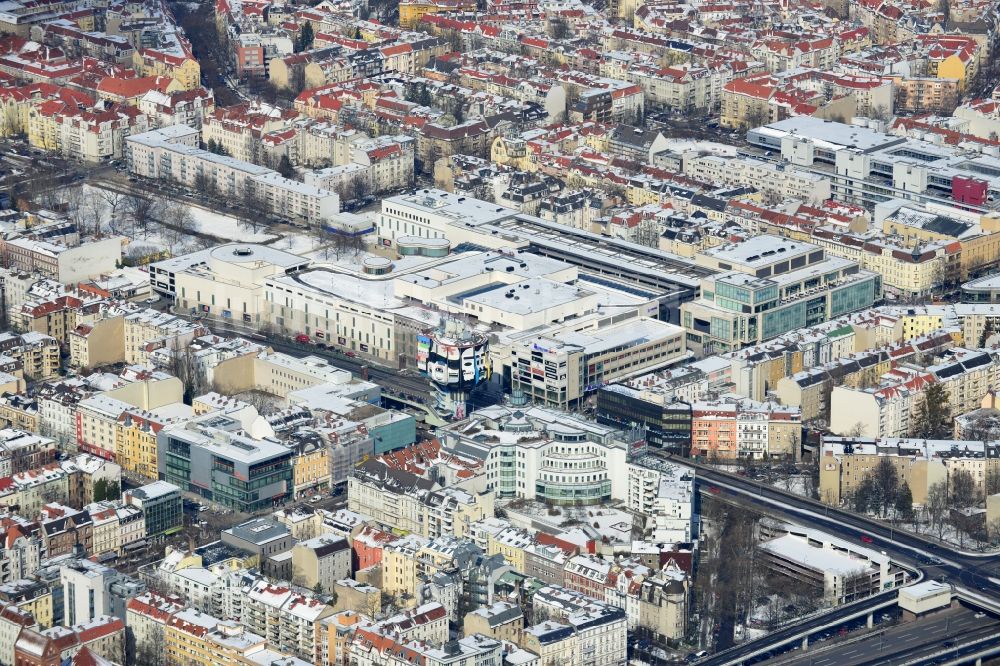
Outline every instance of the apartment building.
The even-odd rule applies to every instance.
[[[124,344],[125,363],[131,364],[149,365],[153,352],[164,347],[177,348],[184,348],[195,338],[208,332],[204,326],[168,313],[146,308],[142,310],[124,315],[122,323],[122,340]]]
[[[14,516],[0,519],[0,533],[4,538],[3,547],[0,551],[0,584],[31,578],[40,565],[44,552],[44,544],[38,523]]]
[[[945,78],[914,76],[912,77],[894,77],[894,85],[897,89],[896,100],[896,106],[898,111],[915,114],[926,113],[933,113],[945,115],[951,114],[956,108],[961,100],[962,80],[955,78]]]
[[[58,153],[64,157],[94,164],[123,157],[127,138],[148,130],[148,118],[136,107],[102,100],[89,109],[63,102],[34,106],[28,111],[28,135],[30,145],[36,148]]]
[[[825,420],[829,418],[831,392],[835,386],[845,385],[856,388],[878,383],[880,378],[899,364],[913,362],[919,354],[937,355],[953,347],[954,339],[950,333],[944,330],[939,330],[925,336],[910,337],[907,342],[884,346],[855,353],[847,350],[827,363],[810,367],[780,378],[773,387],[779,401],[783,405],[798,407],[801,411],[802,420],[807,421],[818,418]]]
[[[110,615],[104,615],[87,622],[83,622],[61,631],[39,632],[35,627],[25,627],[17,637],[13,647],[13,658],[10,663],[23,664],[27,666],[60,666],[68,654],[78,661],[88,660],[92,663],[100,663],[98,660],[114,663],[118,660],[124,660],[125,654],[126,631],[124,623],[121,619]]]
[[[180,405],[175,405],[176,409],[171,409],[165,414],[138,408],[125,409],[118,417],[115,433],[115,450],[118,462],[124,471],[154,481],[158,474],[158,460],[157,433],[165,427],[181,423],[194,415],[192,410],[183,409]]]
[[[939,382],[946,389],[951,414],[960,414],[979,408],[982,400],[1000,380],[1000,367],[993,353],[988,351],[952,348],[935,359],[934,363],[923,370],[906,367],[899,367],[882,376],[878,385],[872,388],[841,386],[834,387],[831,393],[830,412],[830,431],[839,435],[854,434],[871,437],[904,437],[909,435],[927,387],[932,383]]]
[[[37,272],[62,284],[72,284],[113,272],[122,256],[122,238],[116,237],[95,240],[73,247],[41,239],[34,239],[29,236],[0,241],[0,256],[4,267],[18,272],[33,273]]]
[[[370,459],[357,465],[348,480],[348,509],[370,517],[390,529],[420,534],[431,538],[446,535],[461,537],[466,534],[471,524],[493,514],[493,494],[490,490],[475,492],[452,488],[442,488],[439,484],[402,469],[394,469],[382,461]]]
[[[626,642],[627,626],[626,613],[624,609],[598,602],[578,592],[555,586],[547,586],[537,590],[532,597],[534,613],[545,613],[551,620],[568,625],[576,636],[578,644],[577,662],[583,666],[624,666],[626,662]]]
[[[322,224],[339,211],[339,198],[337,194],[283,177],[273,170],[197,148],[199,132],[191,127],[176,125],[128,137],[126,144],[126,158],[131,173],[144,178],[172,180],[196,189],[208,186],[221,195],[239,201],[251,201],[275,217],[299,221],[314,225]]]
[[[888,238],[873,234],[865,235],[841,232],[830,228],[820,228],[813,231],[810,240],[831,254],[856,261],[861,268],[881,276],[884,291],[905,299],[920,298],[961,280],[961,243],[956,241],[948,243],[941,241],[907,247]]]
[[[819,204],[831,198],[832,194],[831,179],[790,165],[777,165],[767,161],[750,158],[734,157],[729,158],[716,155],[703,155],[684,160],[683,170],[685,174],[704,182],[713,182],[735,186],[752,186],[766,196],[771,196],[782,200],[791,198],[800,200],[812,205]]]
[[[347,540],[338,536],[319,536],[312,539],[300,541],[292,547],[292,580],[309,589],[320,589],[326,592],[334,591],[335,582],[351,578],[351,548]]]
[[[1000,249],[1000,216],[989,214],[983,215],[971,214],[956,207],[942,208],[938,206],[917,205],[898,199],[880,204],[877,208],[876,221],[881,223],[882,232],[902,240],[903,244],[913,252],[920,251],[925,252],[924,247],[943,244],[960,257],[957,271],[950,264],[944,278],[951,283],[989,272],[997,268]],[[969,186],[975,190],[981,183],[970,182]],[[961,251],[955,253],[955,246]]]
[[[0,429],[0,478],[7,478],[14,474],[21,473],[54,462],[56,455],[56,447],[52,439],[34,434],[38,428],[21,429],[14,425]]]
[[[628,469],[629,494],[626,505],[628,509],[646,517],[646,527],[651,533],[651,539],[664,543],[689,543],[692,537],[695,472],[690,468],[661,461],[652,462],[645,458],[641,464],[629,464]]]
[[[201,82],[201,73],[200,66],[191,49],[191,45],[185,37],[182,29],[176,28],[156,32],[159,38],[156,45],[145,45],[133,52],[132,67],[143,76],[166,76],[176,80],[185,90],[197,89]]]
[[[736,459],[784,458],[795,460],[800,456],[800,446],[802,439],[800,411],[794,407],[787,407],[772,403],[762,403],[736,396],[725,396],[718,401],[696,401],[691,404],[691,455],[713,458]]]
[[[400,13],[399,24],[402,29],[415,29],[424,16],[441,14],[471,12],[475,12],[478,8],[467,0],[404,0],[400,5]]]
[[[830,436],[824,438],[820,454],[820,500],[835,506],[851,498],[859,485],[874,473],[881,461],[886,460],[894,467],[901,483],[908,483],[915,504],[925,504],[930,486],[939,483],[949,483],[950,474],[958,470],[969,471],[980,493],[984,490],[987,476],[1000,470],[1000,447],[994,442],[887,438],[841,437]]]
[[[488,666],[502,660],[503,650],[501,642],[476,633],[457,640],[451,640],[439,647],[418,643],[405,642],[367,629],[359,628],[355,633],[350,649],[350,661],[358,666],[405,666],[416,662],[429,666]]]
[[[185,125],[199,130],[202,126],[204,118],[210,115],[215,106],[214,95],[211,90],[202,87],[184,91],[166,91],[152,90],[144,94],[138,101],[137,107],[146,116],[150,130],[176,125]]]
[[[321,648],[316,640],[318,622],[334,614],[334,609],[318,599],[302,595],[286,587],[273,584],[266,580],[258,580],[248,591],[243,601],[244,614],[240,617],[246,627],[264,637],[269,644],[282,651],[291,654],[311,663],[315,662]]]
[[[226,154],[241,162],[259,163],[261,155],[261,140],[266,133],[284,129],[297,115],[293,110],[286,110],[263,103],[245,103],[232,106],[216,108],[212,113],[205,116],[202,126],[202,140],[206,145],[210,141],[224,150]]]

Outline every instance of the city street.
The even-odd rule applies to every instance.
[[[785,655],[762,663],[789,666],[854,666],[888,664],[904,656],[911,658],[935,653],[951,647],[957,648],[983,638],[995,636],[1000,627],[1000,621],[992,617],[976,617],[976,612],[967,608],[957,608],[935,613],[923,618],[882,629],[873,630],[867,637],[827,647],[822,643],[812,643],[807,650],[793,652],[794,656]],[[952,641],[954,646],[941,647]]]

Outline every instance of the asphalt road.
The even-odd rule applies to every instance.
[[[1000,629],[1000,621],[990,617],[976,618],[974,612],[966,608],[952,609],[910,622],[900,624],[876,632],[864,639],[826,647],[822,644],[812,643],[806,652],[796,651],[792,656],[786,655],[763,663],[787,666],[863,666],[891,663],[895,659],[897,664],[901,657],[914,657],[942,650],[942,643],[948,639],[954,640],[957,648],[976,639],[997,634]]]
[[[1000,555],[978,556],[959,552],[954,549],[890,527],[876,521],[742,477],[684,459],[677,459],[678,464],[686,464],[695,468],[699,485],[703,488],[715,486],[722,497],[733,497],[742,504],[754,506],[766,514],[825,531],[845,539],[861,541],[864,535],[872,540],[865,546],[887,552],[894,561],[923,571],[925,576],[966,588],[975,593],[1000,602],[1000,586],[989,578],[999,579],[996,569],[1000,563]],[[779,630],[761,638],[744,643],[697,662],[711,665],[731,663],[804,631],[825,626],[850,612],[841,607],[819,617]],[[852,606],[864,608],[895,597],[896,591],[888,591]],[[656,454],[668,459],[672,457],[668,454]]]
[[[404,393],[418,397],[425,401],[429,400],[431,386],[428,380],[419,376],[401,374],[395,370],[372,365],[357,357],[348,357],[342,353],[300,344],[279,338],[268,338],[265,342],[275,350],[298,357],[314,355],[328,360],[331,364],[360,376],[362,366],[367,366],[369,380],[389,389],[391,393]]]
[[[705,484],[714,484],[723,490],[737,493],[746,500],[773,515],[783,515],[799,523],[826,530],[843,538],[860,540],[863,535],[872,538],[869,547],[887,551],[895,561],[911,564],[924,570],[932,577],[943,577],[946,582],[961,586],[1000,602],[1000,586],[989,578],[997,577],[1000,555],[994,554],[987,555],[967,554],[950,547],[847,511],[825,505],[817,501],[787,492],[766,484],[684,460],[677,460],[682,464],[688,464],[696,468],[699,481]],[[933,565],[928,558],[940,558],[941,564]]]

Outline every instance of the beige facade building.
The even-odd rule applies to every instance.
[[[465,635],[480,634],[517,644],[521,643],[524,626],[524,615],[520,606],[509,602],[499,601],[491,605],[482,607],[466,614],[463,626]]]
[[[210,188],[220,196],[239,202],[249,202],[264,213],[280,218],[304,222],[311,225],[320,225],[339,211],[339,198],[337,194],[286,178],[268,168],[198,148],[199,131],[184,125],[176,125],[129,137],[127,141],[127,160],[131,174],[145,178],[169,180],[197,189]]]
[[[300,271],[309,265],[310,261],[296,255],[260,245],[231,243],[215,247],[184,258],[186,267],[171,273],[176,305],[187,311],[222,320],[231,319],[250,325],[258,325],[270,319],[264,317],[271,307],[266,302],[264,283],[268,278]],[[159,264],[168,264],[171,260]]]
[[[292,549],[292,576],[295,583],[314,590],[318,588],[325,592],[332,591],[336,582],[351,577],[351,547],[345,538],[332,535],[322,535],[314,538],[296,543]]]
[[[539,666],[562,666],[566,664],[579,664],[579,638],[568,625],[557,621],[547,620],[540,623],[526,628],[520,645],[525,649],[539,655]]]
[[[403,470],[393,470],[378,460],[370,459],[358,464],[348,482],[348,509],[368,516],[390,529],[431,537],[447,536],[464,537],[472,524],[494,514],[494,495],[492,491],[474,493],[455,488],[442,488],[436,483]]]
[[[985,488],[985,480],[991,472],[1000,471],[1000,448],[994,443],[963,441],[942,441],[907,439],[884,439],[828,437],[824,439],[820,459],[820,499],[828,504],[837,505],[851,498],[859,485],[874,472],[883,459],[888,460],[896,470],[900,482],[905,481],[910,487],[915,505],[924,505],[930,487],[937,483],[949,483],[950,475],[956,470],[961,469],[970,472],[981,493]]]
[[[961,414],[979,408],[983,398],[1000,383],[1000,367],[992,352],[973,349],[954,348],[937,359],[936,364],[922,371],[907,367],[897,368],[883,376],[877,388],[834,387],[831,394],[830,411],[830,431],[838,435],[856,435],[879,438],[888,437],[907,437],[911,431],[926,388],[932,383],[940,381],[948,395],[951,414]]]
[[[47,335],[32,332],[21,334],[10,332],[0,333],[0,357],[8,357],[4,360],[12,361],[19,365],[23,378],[36,380],[45,379],[56,376],[60,368],[60,345],[56,338]]]
[[[68,334],[70,354],[70,366],[80,368],[93,368],[126,360],[125,358],[124,316],[121,312],[88,323],[80,324]]]

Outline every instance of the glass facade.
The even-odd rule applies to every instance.
[[[563,504],[581,502],[590,504],[611,501],[611,480],[604,479],[596,482],[567,484],[538,480],[536,484],[536,497],[543,501],[550,501],[555,504]]]
[[[691,410],[689,404],[682,402],[673,402],[665,405],[641,399],[637,396],[617,390],[606,388],[597,393],[596,418],[599,423],[626,430],[639,426],[644,426],[647,444],[651,447],[684,456],[689,455],[691,430]]]
[[[867,307],[875,300],[875,281],[866,281],[852,284],[832,292],[830,298],[830,316],[833,317]]]
[[[144,500],[142,508],[148,535],[165,534],[183,526],[183,517],[182,498],[179,492],[148,500]]]
[[[186,489],[190,487],[191,473],[190,444],[172,437],[167,440],[164,480]]]

